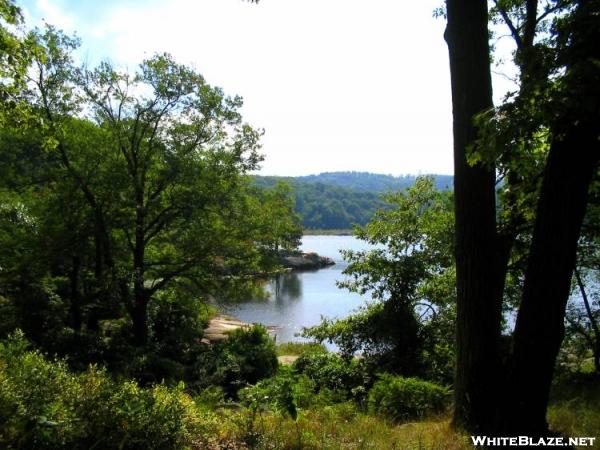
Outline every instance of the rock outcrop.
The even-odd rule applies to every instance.
[[[219,342],[227,339],[230,332],[236,329],[242,328],[246,329],[250,328],[253,324],[243,322],[234,318],[220,314],[213,317],[204,331],[201,342],[205,344],[210,344]],[[272,338],[276,339],[276,333],[279,327],[275,326],[266,326],[267,331]]]
[[[328,257],[321,256],[313,252],[308,253],[303,253],[281,257],[280,261],[283,266],[292,270],[314,270],[333,265],[336,264],[334,260]]]

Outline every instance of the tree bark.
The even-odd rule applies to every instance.
[[[136,188],[136,207],[135,240],[133,258],[134,282],[134,313],[132,317],[134,333],[136,344],[142,346],[147,343],[148,333],[147,306],[148,300],[145,285],[145,249],[146,245],[145,232],[145,226],[146,222],[143,189],[140,183]]]
[[[81,331],[82,323],[81,303],[80,286],[80,282],[81,260],[79,256],[75,255],[72,258],[72,267],[70,277],[70,298],[71,302],[70,306],[71,326],[77,334]]]
[[[135,341],[139,345],[146,345],[148,334],[147,313],[147,298],[146,289],[144,285],[145,276],[144,253],[144,243],[139,243],[136,247],[134,254],[134,273],[133,300],[134,304],[132,317]]]
[[[514,397],[507,419],[509,419],[511,431],[518,433],[525,432],[542,434],[547,431],[546,412],[550,387],[557,355],[564,336],[564,316],[570,289],[570,283],[575,262],[578,238],[586,207],[588,190],[600,152],[597,148],[597,133],[588,135],[588,140],[578,132],[562,139],[556,138],[549,155],[537,211],[534,233],[525,281],[523,297],[517,319],[514,336],[514,346],[509,381]]]
[[[146,345],[148,338],[148,324],[147,301],[136,301],[133,310],[132,318],[135,343],[140,346]]]
[[[599,76],[591,61],[600,59],[600,50],[597,45],[600,34],[600,1],[579,1],[567,31],[568,47],[562,51],[567,70],[562,82],[562,96],[552,105],[555,115],[551,125],[552,138],[539,198],[522,299],[517,318],[513,341],[513,350],[508,381],[511,388],[508,407],[503,415],[509,433],[543,434],[547,432],[546,411],[556,358],[564,336],[565,310],[570,291],[570,284],[575,264],[578,241],[587,203],[589,188],[600,157],[600,107],[597,100],[600,96]]]
[[[457,353],[455,385],[454,425],[475,432],[490,430],[495,419],[495,396],[499,371],[499,341],[501,317],[501,287],[504,283],[497,276],[497,259],[495,204],[495,168],[479,164],[470,166],[467,162],[467,150],[477,137],[474,116],[493,107],[488,36],[488,13],[486,0],[447,0],[448,23],[445,36],[449,49],[452,90],[454,147],[455,239],[455,254],[457,274],[457,314],[456,335]]]

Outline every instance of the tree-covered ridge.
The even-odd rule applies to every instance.
[[[418,177],[414,175],[395,176],[362,172],[327,172],[322,174],[294,177],[254,176],[254,183],[261,187],[271,187],[282,181],[291,185],[296,205],[295,211],[302,218],[302,224],[305,229],[348,229],[355,225],[364,226],[373,216],[378,209],[390,207],[381,198],[381,193],[403,191],[412,186]],[[438,190],[450,190],[452,186],[452,175],[433,175],[432,179],[435,186]]]
[[[400,191],[412,186],[419,176],[411,174],[396,176],[366,172],[344,171],[339,172],[326,172],[316,175],[312,175],[297,177],[298,180],[304,182],[315,182],[347,188],[360,191],[377,192]],[[446,175],[432,174],[435,187],[439,190],[448,190],[452,188],[453,179],[452,175]]]
[[[397,176],[367,172],[345,171],[337,171],[293,177],[263,176],[256,176],[256,184],[268,186],[275,183],[276,179],[288,182],[292,184],[302,184],[306,183],[315,184],[319,183],[363,192],[372,192],[383,193],[391,191],[398,191],[406,189],[414,184],[419,175],[410,174]],[[453,175],[430,174],[437,190],[452,190]]]

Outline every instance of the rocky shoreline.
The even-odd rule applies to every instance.
[[[329,257],[321,256],[313,252],[302,253],[285,256],[280,257],[280,264],[284,267],[291,270],[315,270],[336,264],[335,261]]]
[[[218,314],[211,318],[206,329],[204,329],[203,336],[201,342],[205,344],[213,344],[227,339],[230,332],[237,329],[249,329],[254,324],[243,322],[230,316],[223,314]],[[270,336],[275,340],[277,330],[280,328],[276,326],[265,326]]]

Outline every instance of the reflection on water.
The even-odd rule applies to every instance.
[[[302,246],[303,251],[314,251],[323,256],[328,256],[336,261],[335,265],[320,270],[288,273],[282,274],[262,284],[262,289],[269,295],[248,295],[245,301],[233,303],[221,302],[219,306],[224,312],[238,318],[242,321],[280,327],[277,333],[277,343],[302,340],[294,335],[304,327],[318,324],[323,316],[330,318],[343,318],[364,303],[365,298],[337,287],[335,282],[344,278],[342,271],[346,266],[339,252],[340,248],[358,250],[368,248],[367,244],[350,236],[304,236]]]
[[[297,273],[284,273],[276,276],[274,281],[272,282],[273,288],[273,294],[277,303],[279,303],[287,301],[300,299],[302,296],[302,285],[299,277]]]

